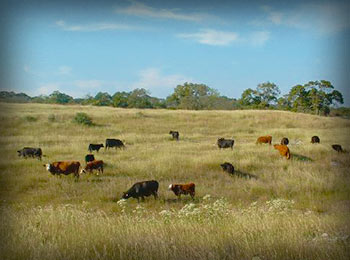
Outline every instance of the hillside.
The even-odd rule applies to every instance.
[[[246,110],[242,111],[188,111],[124,109],[107,107],[79,106],[36,104],[12,104],[0,103],[1,126],[0,131],[1,157],[0,161],[1,231],[0,259],[88,259],[233,259],[250,259],[255,256],[266,259],[349,259],[350,229],[348,224],[350,204],[350,154],[333,151],[331,145],[337,143],[350,152],[350,120],[279,111]],[[102,150],[94,156],[106,163],[104,174],[97,176],[93,174],[82,175],[76,182],[72,175],[59,177],[53,176],[43,167],[44,163],[62,160],[78,160],[83,164],[89,143],[104,143],[106,138],[118,138],[125,142],[126,150]],[[119,202],[121,196],[134,182],[155,178],[160,184],[158,201],[151,197],[138,204],[135,199]],[[257,137],[268,134],[273,136],[272,143],[279,143],[282,137],[288,137],[290,142],[291,160],[283,159],[271,145],[255,145]],[[179,201],[172,192],[167,190],[170,183],[181,183],[193,182],[197,185],[195,201],[184,195]],[[44,155],[43,160],[18,158],[16,151],[26,146],[42,148]],[[258,179],[248,179],[230,176],[219,167],[222,162],[231,162],[238,172],[256,175]],[[72,120],[78,111],[90,115],[95,125],[90,127],[76,124]],[[219,137],[235,139],[234,149],[219,150],[215,142]],[[172,141],[169,130],[180,131],[180,141]],[[310,144],[313,135],[320,136],[321,144]]]

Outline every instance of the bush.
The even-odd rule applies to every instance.
[[[36,122],[37,121],[37,117],[30,116],[26,116],[24,117],[26,121],[31,122]]]
[[[85,113],[79,112],[81,113],[76,113],[76,114],[73,120],[74,122],[80,124],[90,126],[94,125],[91,118]]]

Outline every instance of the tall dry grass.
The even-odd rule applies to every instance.
[[[119,109],[104,107],[47,105],[33,104],[0,104],[1,157],[0,161],[1,235],[0,248],[2,259],[97,259],[250,259],[255,256],[265,259],[348,259],[350,230],[347,221],[349,217],[349,153],[339,154],[331,149],[331,144],[340,143],[345,149],[350,150],[349,130],[350,120],[276,111],[186,111]],[[58,160],[79,160],[83,162],[89,143],[104,143],[105,138],[118,138],[126,142],[126,150],[100,150],[94,157],[104,160],[106,164],[104,175],[83,175],[77,183],[72,176],[55,177],[49,174],[41,164]],[[135,182],[155,178],[160,184],[158,201],[146,197],[146,202],[138,204],[134,199],[118,203],[122,193]],[[270,145],[255,145],[256,137],[266,134],[273,135],[273,143],[278,143],[282,137],[289,137],[292,157],[289,161],[281,157]],[[171,183],[191,182],[196,182],[196,197],[194,201],[185,197],[179,200],[166,188]],[[16,151],[25,146],[41,147],[45,156],[42,161],[18,158]],[[226,161],[232,163],[237,171],[257,175],[258,179],[245,179],[229,176],[221,171],[220,164]],[[75,124],[72,120],[78,111],[90,115],[95,125],[91,127]],[[219,150],[215,144],[218,137],[235,138],[234,150]],[[180,131],[180,142],[172,141],[168,130]],[[312,135],[319,135],[322,144],[316,145],[309,144]],[[208,193],[212,199],[204,199]]]

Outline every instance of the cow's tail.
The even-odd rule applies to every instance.
[[[288,151],[287,154],[287,159],[290,159],[291,157],[290,151]]]

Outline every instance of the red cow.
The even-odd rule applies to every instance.
[[[194,183],[191,183],[187,184],[170,184],[169,186],[169,190],[172,190],[177,197],[180,198],[181,194],[187,195],[188,193],[192,198],[193,199],[195,195],[195,185]]]

